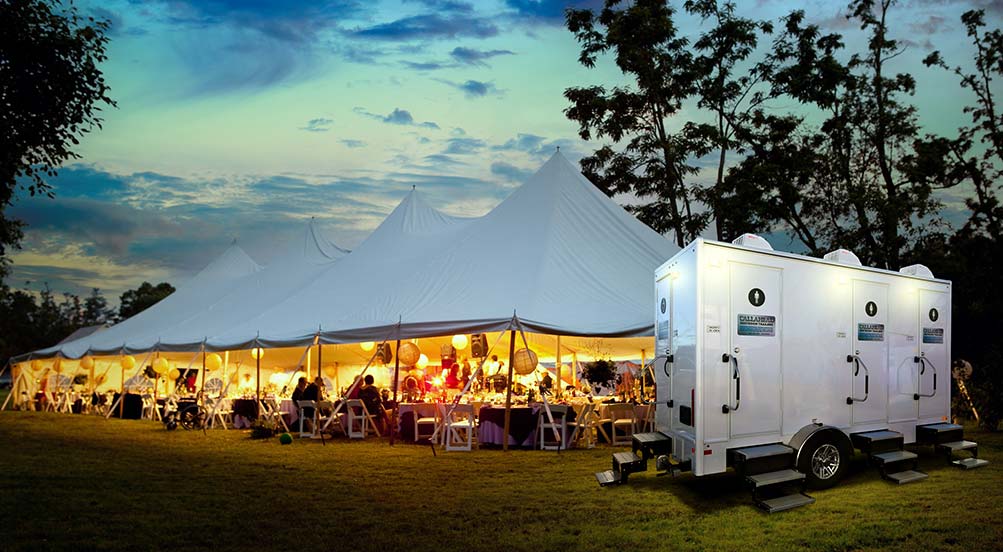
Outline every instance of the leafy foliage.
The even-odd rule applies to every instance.
[[[126,291],[120,297],[120,303],[118,320],[123,320],[131,317],[147,309],[168,296],[176,290],[170,283],[163,282],[155,286],[147,282],[143,282],[138,288]]]
[[[80,138],[95,127],[101,128],[100,103],[115,107],[115,102],[108,97],[108,87],[99,68],[106,56],[108,22],[80,16],[72,1],[64,4],[57,0],[9,0],[0,3],[0,130],[0,260],[5,256],[7,247],[18,245],[22,236],[22,223],[3,216],[3,210],[12,204],[19,184],[23,182],[29,195],[45,194],[53,196],[51,188],[45,179],[55,175],[58,167],[67,160],[79,157],[73,150]]]
[[[590,382],[593,386],[608,387],[612,384],[616,377],[617,373],[616,365],[612,361],[605,359],[598,359],[584,364],[582,371],[583,378]]]

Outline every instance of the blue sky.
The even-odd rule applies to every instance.
[[[559,147],[573,160],[599,145],[578,140],[576,126],[563,116],[565,87],[625,82],[608,60],[589,71],[577,64],[578,46],[562,25],[565,6],[597,7],[596,0],[501,0],[486,2],[459,0],[350,1],[213,0],[114,0],[78,3],[83,11],[112,21],[109,59],[104,69],[118,108],[106,111],[105,128],[88,135],[79,148],[82,158],[63,169],[54,182],[56,199],[22,197],[11,213],[29,222],[22,251],[15,253],[11,285],[38,290],[45,281],[56,291],[83,294],[98,286],[111,298],[145,280],[182,283],[235,239],[259,262],[267,263],[281,243],[297,234],[313,216],[333,241],[348,249],[358,244],[414,185],[427,194],[439,208],[453,214],[479,215],[491,209]],[[962,63],[969,55],[958,16],[970,7],[985,7],[990,24],[998,25],[1003,13],[1003,0],[902,0],[895,10],[894,33],[909,45],[895,63],[917,77],[919,92],[915,98],[924,126],[931,132],[950,133],[964,121],[961,108],[970,100],[949,74],[922,66],[920,60],[933,49],[941,49],[949,63]],[[798,8],[828,29],[846,33],[850,51],[860,46],[860,35],[843,16],[843,1],[739,1],[740,13],[770,20]],[[691,36],[700,31],[700,21],[680,16],[680,27]]]

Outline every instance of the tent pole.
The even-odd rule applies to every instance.
[[[120,395],[119,402],[119,413],[118,417],[122,419],[124,415],[124,400],[125,390],[124,386],[126,378],[125,377],[125,368],[120,359],[121,375]],[[120,355],[124,355],[124,346]]]
[[[204,390],[207,376],[206,371],[206,354],[205,341],[202,342],[201,349],[202,362],[201,377],[200,394],[202,397],[203,405],[205,400]]]
[[[643,388],[644,386],[644,379],[646,371],[646,350],[641,348],[641,365],[640,376],[641,378],[640,383],[640,387]],[[637,397],[639,401],[643,397]]]
[[[322,369],[323,371],[322,362],[323,362],[322,358],[323,344],[318,340],[317,347],[318,351],[317,358],[318,358],[317,365],[317,373],[318,377],[322,377]],[[339,390],[336,389],[331,391],[337,393]]]
[[[261,363],[260,359],[263,351],[256,339],[255,343],[257,351],[255,355],[256,359],[256,420],[260,419],[261,415],[260,390],[260,367]]]
[[[557,374],[557,379],[556,383],[557,387],[556,392],[556,397],[560,398],[563,397],[562,368],[562,360],[561,337],[559,334],[557,338],[556,370]]]
[[[572,354],[572,383],[573,387],[578,388],[577,376],[578,372],[578,364],[577,351]]]
[[[18,372],[17,377],[12,379],[11,390],[4,402],[2,406],[0,406],[0,411],[5,410],[12,397],[17,391],[18,382],[21,380],[25,369],[19,369]],[[4,371],[11,365],[11,361],[12,360],[8,359],[7,367],[5,367]],[[12,375],[13,375],[13,370],[11,371]]]
[[[399,412],[398,396],[399,374],[400,363],[399,362],[399,357],[400,339],[397,338],[394,359],[395,365],[394,369],[393,388],[393,401],[394,403],[391,420],[390,435],[390,446],[394,446],[397,423]]]
[[[506,387],[506,398],[504,418],[503,445],[503,451],[508,451],[509,432],[510,430],[511,400],[513,373],[513,364],[515,341],[515,331],[514,327],[510,331],[510,339],[508,371],[508,381]]]

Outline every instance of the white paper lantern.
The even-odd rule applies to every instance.
[[[469,342],[468,337],[464,334],[458,334],[453,336],[451,342],[453,346],[456,350],[462,350],[467,347]]]
[[[527,349],[520,349],[514,354],[513,361],[513,369],[516,374],[523,375],[531,374],[536,369],[538,362],[538,358],[535,352]]]

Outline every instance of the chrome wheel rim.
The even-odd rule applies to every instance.
[[[834,445],[826,443],[817,448],[812,456],[811,463],[811,468],[814,475],[819,479],[824,480],[833,477],[837,472],[840,465],[840,455],[838,450]]]

